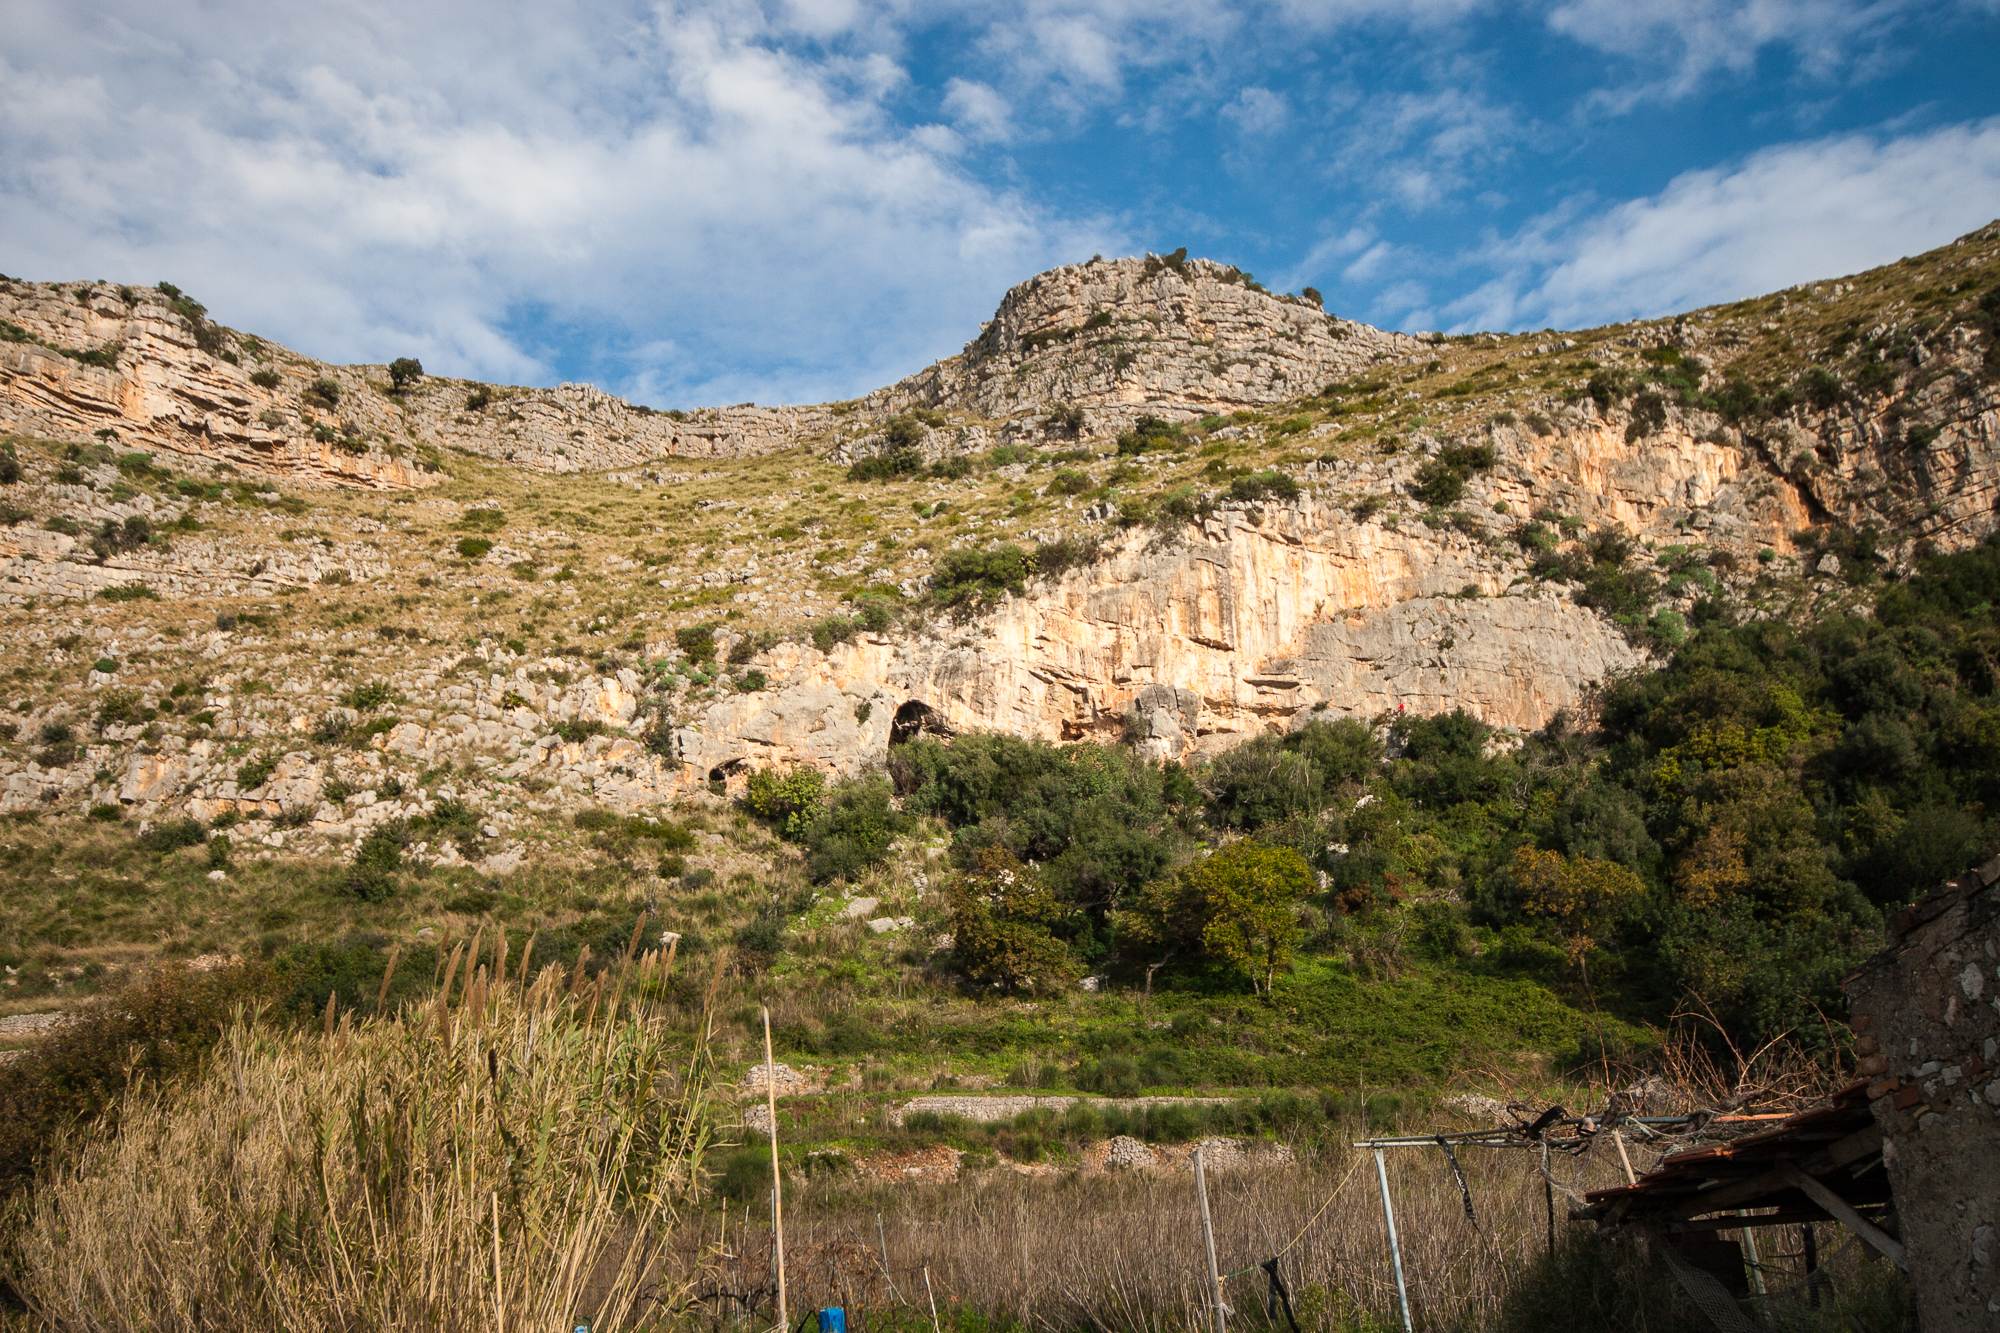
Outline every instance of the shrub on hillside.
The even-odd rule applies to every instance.
[[[271,972],[260,965],[240,965],[199,973],[169,963],[104,1002],[78,1013],[0,1069],[0,1194],[23,1188],[77,1127],[115,1121],[123,1098],[137,1080],[170,1096],[176,1079],[196,1071],[237,1010],[273,996],[275,983]]]
[[[836,879],[855,880],[885,857],[891,840],[904,829],[905,820],[892,806],[890,784],[881,778],[872,776],[848,779],[830,788],[803,836],[807,849],[808,871],[814,881],[821,883]]]
[[[1032,572],[1027,554],[1018,547],[1005,544],[984,550],[966,548],[948,552],[938,560],[934,572],[931,599],[935,605],[968,614],[1006,594],[1021,596],[1025,590],[1025,580]]]

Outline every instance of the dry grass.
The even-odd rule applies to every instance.
[[[836,1304],[859,1333],[932,1329],[931,1296],[942,1328],[974,1333],[997,1328],[1199,1333],[1211,1327],[1192,1175],[1185,1173],[1026,1176],[1000,1170],[945,1186],[857,1188],[836,1178],[791,1188],[786,1204],[789,1302],[792,1313]],[[1441,1152],[1409,1149],[1389,1152],[1388,1166],[1415,1325],[1418,1330],[1503,1329],[1532,1333],[1711,1333],[1712,1328],[1639,1241],[1602,1238],[1567,1221],[1564,1189],[1556,1194],[1556,1251],[1551,1254],[1538,1163],[1530,1151],[1469,1149],[1461,1154],[1478,1221],[1469,1221]],[[1210,1194],[1232,1330],[1286,1331],[1283,1314],[1270,1311],[1263,1260],[1277,1255],[1303,1333],[1385,1333],[1401,1326],[1372,1156],[1342,1145],[1308,1156],[1297,1168],[1210,1175]],[[738,1203],[725,1224],[717,1206],[684,1225],[677,1247],[681,1265],[701,1272],[678,1322],[749,1331],[768,1325],[773,1301],[767,1213]],[[1788,1329],[1846,1329],[1847,1311],[1894,1311],[1906,1298],[1898,1281],[1823,1224],[1818,1241],[1834,1286],[1817,1310],[1794,1298],[1775,1311]],[[1775,1292],[1802,1279],[1796,1228],[1759,1235],[1767,1282]],[[1609,1146],[1579,1161],[1557,1160],[1558,1184],[1579,1192],[1623,1180]]]
[[[696,1184],[708,1140],[706,1054],[641,1007],[627,1006],[609,975],[593,984],[551,967],[533,980],[468,964],[452,998],[463,949],[452,956],[438,1000],[401,1016],[326,1032],[274,1032],[240,1020],[219,1047],[205,1077],[168,1095],[131,1094],[117,1136],[90,1138],[34,1193],[7,1257],[8,1276],[38,1328],[108,1330],[545,1329],[626,1325],[637,1308],[677,1295],[687,1276],[660,1263],[663,1242]]]
[[[951,1190],[891,1191],[871,1198],[830,1191],[798,1200],[802,1244],[871,1234],[874,1210],[884,1213],[891,1271],[900,1290],[919,1289],[927,1266],[941,1303],[1044,1328],[1089,1326],[1138,1330],[1205,1327],[1208,1315],[1193,1178],[1187,1173],[1108,1174],[1051,1180],[1004,1174]],[[1394,1318],[1395,1293],[1372,1157],[1341,1145],[1309,1156],[1300,1168],[1213,1174],[1209,1184],[1219,1263],[1224,1273],[1249,1270],[1225,1282],[1227,1302],[1259,1323],[1268,1282],[1257,1264],[1278,1254],[1303,1325],[1322,1330],[1365,1327]],[[1428,1327],[1485,1327],[1497,1317],[1510,1277],[1546,1248],[1546,1220],[1535,1159],[1527,1152],[1472,1150],[1461,1153],[1479,1222],[1468,1221],[1443,1156],[1434,1149],[1390,1152],[1389,1175],[1413,1306]],[[1616,1159],[1563,1165],[1581,1186],[1613,1183]],[[800,1285],[824,1301],[835,1295],[820,1275],[808,1272]]]

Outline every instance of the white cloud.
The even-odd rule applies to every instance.
[[[1251,86],[1243,89],[1236,98],[1223,106],[1220,114],[1235,124],[1239,132],[1247,136],[1263,136],[1282,129],[1289,119],[1289,105],[1284,95],[1262,87]]]
[[[944,107],[971,138],[991,142],[1003,142],[1013,137],[1013,129],[1010,123],[1011,108],[1007,101],[988,84],[954,77],[947,81]]]
[[[962,173],[937,129],[902,130],[882,106],[905,82],[900,65],[875,52],[811,61],[785,53],[756,10],[728,5],[579,10],[553,3],[495,8],[470,25],[461,16],[352,4],[279,12],[156,2],[84,13],[42,2],[0,36],[0,221],[9,270],[47,277],[171,278],[200,295],[222,319],[338,361],[417,354],[437,372],[544,380],[556,355],[537,338],[592,347],[591,377],[684,401],[836,397],[864,390],[955,349],[1009,283],[1047,264],[1118,245],[1101,224],[1065,224]],[[838,5],[818,5],[812,22],[850,21]]]
[[[1719,70],[1742,74],[1753,71],[1762,52],[1771,47],[1790,48],[1809,75],[1825,78],[1854,62],[1900,24],[1939,7],[1928,0],[1688,0],[1662,5],[1636,4],[1630,0],[1570,0],[1549,13],[1549,27],[1587,45],[1663,69],[1659,78],[1604,88],[1599,100],[1623,108],[1651,96],[1680,97],[1691,93],[1705,76]]]
[[[1935,247],[2000,217],[2000,117],[1896,138],[1848,135],[1766,149],[1732,168],[1691,172],[1678,177],[1657,195],[1627,202],[1574,223],[1561,215],[1545,219],[1485,254],[1466,256],[1469,266],[1496,263],[1504,272],[1471,296],[1446,308],[1445,315],[1458,329],[1593,325],[1625,318],[1651,317],[1862,270]]]

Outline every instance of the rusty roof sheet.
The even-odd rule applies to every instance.
[[[1887,1173],[1880,1169],[1881,1134],[1870,1113],[1866,1079],[1845,1087],[1821,1104],[1782,1118],[1770,1127],[1724,1143],[1671,1154],[1633,1185],[1588,1192],[1584,1215],[1609,1225],[1649,1222],[1682,1222],[1715,1212],[1774,1207],[1789,1212],[1820,1212],[1807,1196],[1783,1178],[1787,1166],[1813,1177],[1850,1205],[1861,1207],[1889,1201]]]

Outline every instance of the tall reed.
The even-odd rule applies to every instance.
[[[531,981],[467,962],[452,999],[464,949],[452,955],[437,1001],[398,1016],[314,1032],[276,1031],[238,1017],[202,1078],[168,1098],[136,1094],[115,1134],[86,1138],[34,1194],[9,1259],[13,1284],[41,1325],[53,1329],[308,1333],[384,1329],[545,1330],[629,1325],[643,1311],[681,1304],[686,1276],[660,1261],[678,1216],[695,1189],[710,1136],[707,1049],[650,1015],[607,976],[595,984],[552,967]]]

